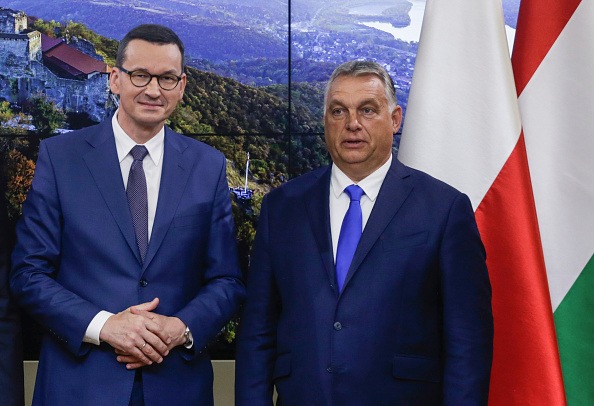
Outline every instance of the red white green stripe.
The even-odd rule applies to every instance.
[[[594,260],[594,160],[591,156],[594,149],[594,0],[522,0],[513,58],[521,114],[540,230],[554,313],[568,404],[572,406],[594,405]]]

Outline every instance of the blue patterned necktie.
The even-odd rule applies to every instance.
[[[360,204],[360,200],[365,191],[356,185],[351,185],[344,189],[346,194],[350,197],[351,201],[342,223],[337,249],[336,262],[336,273],[339,292],[341,292],[345,281],[346,276],[350,266],[362,232],[362,213]]]
[[[142,260],[144,263],[148,245],[148,214],[147,185],[143,165],[143,160],[148,153],[147,147],[140,145],[135,145],[130,152],[134,160],[131,166],[128,179],[126,193],[136,235],[136,239]]]

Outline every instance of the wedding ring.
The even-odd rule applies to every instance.
[[[144,349],[147,343],[145,341],[144,343],[140,348],[142,351]]]

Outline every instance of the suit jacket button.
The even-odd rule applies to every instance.
[[[140,281],[140,286],[142,287],[146,287],[148,285],[148,281],[145,279],[143,277]]]
[[[342,329],[342,326],[340,322],[335,322],[334,325],[333,324],[335,330],[338,331]]]
[[[333,368],[331,367],[329,367],[326,369],[328,373],[333,373]]]

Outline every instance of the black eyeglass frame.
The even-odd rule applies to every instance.
[[[130,78],[131,83],[136,87],[145,87],[149,85],[153,78],[157,78],[157,82],[160,88],[167,91],[175,89],[178,85],[181,80],[182,80],[182,76],[180,76],[170,73],[160,74],[162,75],[151,74],[145,70],[141,69],[133,70],[134,71],[129,71],[124,68],[120,66],[114,66],[118,69],[123,72],[128,74]],[[141,72],[148,75],[149,79],[145,84],[141,85],[136,84],[132,79],[132,75],[137,72]],[[173,87],[169,88],[164,87],[161,83],[160,79],[165,76],[177,78],[177,81]]]

